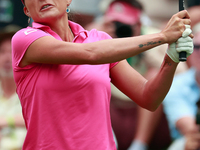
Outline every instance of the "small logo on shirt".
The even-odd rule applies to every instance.
[[[29,34],[37,31],[37,29],[26,29],[28,30],[24,31],[25,35],[28,35]]]

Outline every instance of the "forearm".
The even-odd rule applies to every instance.
[[[87,59],[88,62],[88,60],[90,61],[91,60],[90,64],[97,63],[107,63],[116,62],[133,56],[143,52],[152,48],[160,45],[166,43],[164,37],[161,33],[156,33],[158,34],[145,35],[136,37],[124,38],[108,40],[98,41],[100,42],[89,43],[85,44],[85,46],[84,47],[86,52],[90,54],[87,55],[92,57],[92,59]]]
[[[156,75],[152,78],[146,82],[143,95],[144,95],[143,102],[144,107],[150,110],[151,111],[155,111],[160,104],[161,104],[169,90],[171,86],[172,81],[174,76],[175,71],[177,67],[178,63],[173,62],[169,57],[168,55],[165,55],[164,61],[163,62],[157,75]]]

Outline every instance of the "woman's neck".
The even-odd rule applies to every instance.
[[[63,19],[60,19],[50,25],[49,25],[51,29],[59,35],[63,41],[72,42],[74,38],[74,35],[71,30],[68,22],[68,18],[66,14],[65,18],[64,16]]]

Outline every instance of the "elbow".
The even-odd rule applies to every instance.
[[[109,45],[105,48],[104,46],[103,48],[96,44],[86,43],[84,46],[84,51],[86,55],[85,59],[86,59],[87,62],[89,62],[89,64],[104,64],[114,62],[116,61],[116,58],[111,56],[114,56],[110,53],[114,51],[112,46]],[[102,50],[103,49],[105,50]]]
[[[102,63],[101,60],[101,55],[100,54],[96,52],[95,48],[89,47],[90,48],[87,47],[85,48],[84,49],[84,54],[83,58],[85,63],[90,64],[98,64]]]
[[[148,110],[152,112],[155,112],[159,106],[154,106],[148,109]]]
[[[88,64],[92,64],[93,65],[102,63],[101,62],[99,56],[94,53],[88,53],[88,55],[86,57],[85,62]]]
[[[105,63],[103,60],[103,56],[101,54],[93,52],[91,52],[89,58],[90,63],[93,64],[100,64]]]
[[[160,105],[164,99],[163,97],[157,96],[156,94],[152,94],[156,92],[152,92],[149,90],[146,92],[144,92],[143,97],[143,99],[141,101],[144,108],[152,112],[155,112]]]

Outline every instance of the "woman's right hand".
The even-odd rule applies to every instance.
[[[185,10],[182,11],[177,13],[173,15],[169,21],[166,26],[161,32],[162,33],[164,37],[165,43],[171,44],[175,42],[181,37],[182,37],[182,35],[186,28],[185,25],[190,25],[191,23],[190,17],[187,11]],[[193,38],[193,36],[194,35],[190,34],[190,37]]]

